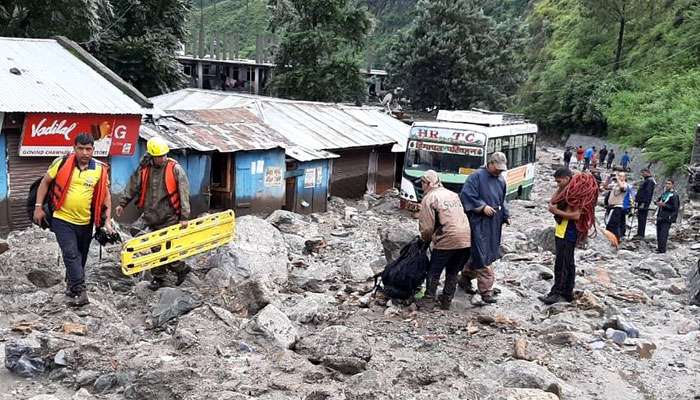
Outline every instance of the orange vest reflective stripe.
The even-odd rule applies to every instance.
[[[62,164],[58,170],[51,186],[50,199],[54,210],[60,209],[64,204],[70,185],[73,172],[77,162],[74,152],[63,158]],[[91,213],[93,222],[97,227],[101,227],[104,222],[102,219],[102,211],[105,206],[106,197],[109,189],[108,184],[108,166],[96,160],[93,161],[102,167],[100,178],[95,187],[91,207]],[[99,210],[99,212],[94,211]]]
[[[174,160],[168,158],[165,168],[164,176],[165,186],[171,206],[173,207],[177,215],[180,215],[181,211],[181,206],[177,179],[174,172],[175,167],[178,163]],[[146,194],[148,191],[148,185],[151,165],[147,165],[140,170],[140,190],[139,199],[136,205],[140,209],[144,209],[146,198]]]

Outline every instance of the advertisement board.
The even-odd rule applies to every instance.
[[[139,135],[141,115],[72,114],[40,113],[27,113],[24,122],[19,153],[20,156],[53,157],[67,154],[72,150],[75,138],[81,133],[89,133],[95,140],[95,148],[94,157],[104,157],[109,155],[120,156],[133,155]]]

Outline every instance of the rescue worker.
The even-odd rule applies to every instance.
[[[680,200],[674,188],[675,182],[671,179],[667,179],[665,185],[665,191],[657,200],[656,204],[658,208],[656,221],[657,235],[657,253],[665,253],[667,250],[667,243],[671,224],[676,222],[680,206]]]
[[[124,209],[132,200],[136,199],[136,207],[143,212],[143,219],[151,231],[158,230],[179,223],[182,228],[187,227],[190,214],[189,189],[189,183],[184,169],[174,160],[167,157],[169,150],[167,143],[160,138],[155,137],[147,140],[147,153],[144,157],[139,167],[131,177],[126,193],[120,200],[119,205],[115,210],[117,218],[122,215]],[[191,269],[182,260],[151,269],[153,278],[148,288],[155,291],[163,285],[168,269],[174,272],[177,276],[176,286],[183,283]]]
[[[596,151],[596,147],[592,145],[592,147],[587,148],[584,154],[584,163],[583,170],[585,171],[589,169],[592,158]]]
[[[42,179],[37,191],[37,195],[33,218],[34,222],[40,225],[42,221],[48,221],[61,250],[66,270],[66,304],[77,307],[89,304],[85,281],[85,269],[93,234],[93,226],[102,227],[109,232],[113,232],[111,221],[111,200],[107,165],[93,158],[94,140],[91,134],[81,133],[75,139],[73,152],[66,156],[55,159]],[[53,214],[48,216],[42,206],[48,194]]]
[[[630,171],[629,166],[630,161],[631,163],[631,158],[627,151],[625,151],[621,159],[620,164],[625,171]]]
[[[443,187],[436,172],[428,169],[421,178],[421,183],[424,194],[419,215],[419,228],[422,239],[427,242],[432,241],[433,245],[430,260],[430,269],[427,276],[425,297],[417,304],[422,308],[430,309],[434,307],[438,285],[443,270],[445,270],[445,281],[442,293],[437,299],[440,307],[445,310],[449,309],[457,287],[457,276],[469,258],[470,252],[470,231],[469,222],[463,210],[459,195]]]
[[[613,163],[614,160],[616,155],[615,154],[614,149],[610,149],[610,151],[607,155],[606,160],[606,165],[607,169],[612,169]]]
[[[568,167],[570,164],[571,159],[572,155],[571,147],[567,146],[563,156],[563,161],[564,165]]]
[[[483,302],[488,303],[495,303],[493,286],[495,281],[495,275],[490,265],[500,257],[500,251],[502,228],[502,224],[509,224],[509,215],[506,205],[506,182],[501,173],[507,170],[507,160],[505,154],[501,152],[495,152],[490,155],[486,167],[481,168],[469,175],[462,188],[460,198],[469,220],[472,244],[469,261],[462,272],[459,284],[466,293],[474,293],[471,283],[472,279],[477,278],[477,286]]]
[[[638,228],[637,234],[632,239],[644,239],[646,223],[647,223],[649,207],[652,201],[656,183],[649,169],[645,168],[640,171],[643,179],[635,197],[635,203],[637,208]]]
[[[608,153],[607,145],[603,145],[603,147],[599,152],[599,161],[598,159],[599,164],[601,167],[602,168],[605,164]]]
[[[576,167],[579,169],[581,169],[584,157],[584,152],[583,146],[579,145],[576,151],[576,160],[577,158]]]
[[[562,195],[571,181],[573,174],[567,167],[557,169],[554,175],[557,186],[557,190],[550,201],[548,211],[553,214],[556,222],[555,235],[555,252],[554,283],[548,295],[538,297],[542,302],[549,305],[559,302],[573,302],[573,291],[575,283],[575,264],[574,253],[578,237],[576,223],[581,215],[581,210],[573,207],[566,202],[566,197]]]

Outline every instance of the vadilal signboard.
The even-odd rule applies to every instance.
[[[139,135],[141,115],[76,114],[38,113],[26,113],[19,152],[19,156],[52,157],[68,154],[72,151],[75,139],[80,133],[86,133],[92,136],[94,140],[94,156],[99,157],[126,155],[133,155]]]

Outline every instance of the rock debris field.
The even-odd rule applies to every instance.
[[[511,202],[512,225],[504,228],[503,258],[496,263],[498,304],[484,306],[479,297],[458,292],[451,310],[426,312],[372,296],[373,277],[417,231],[417,221],[398,207],[398,199],[393,195],[356,201],[332,199],[327,213],[302,216],[279,210],[266,219],[250,216],[238,217],[236,239],[228,246],[187,261],[195,269],[182,286],[149,291],[144,276],[122,277],[118,264],[119,246],[93,250],[87,268],[91,304],[75,310],[63,305],[63,264],[52,233],[33,228],[12,234],[7,241],[9,248],[0,257],[0,354],[6,367],[0,373],[0,400],[167,399],[277,400],[488,399],[700,399],[700,308],[688,305],[687,276],[700,256],[697,241],[698,216],[689,215],[674,227],[668,254],[655,255],[654,224],[647,226],[647,241],[623,244],[620,250],[612,249],[600,234],[589,241],[587,249],[577,250],[576,302],[543,306],[536,297],[549,291],[553,274],[553,221],[545,206],[555,187],[551,174],[561,150],[541,148],[539,152],[538,176],[532,200]],[[598,207],[598,223],[603,220],[603,209]]]

